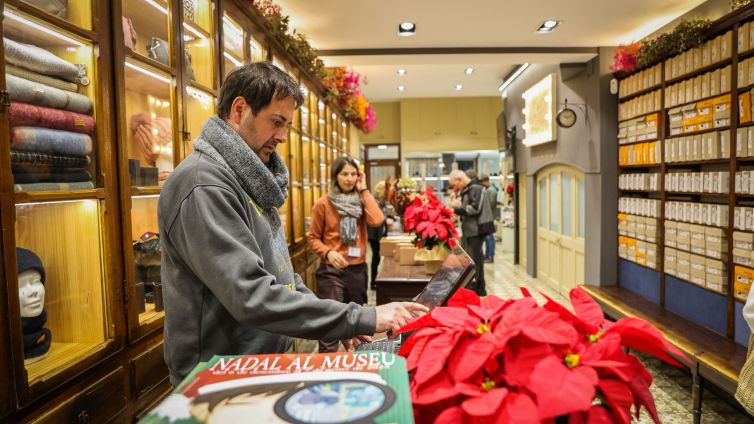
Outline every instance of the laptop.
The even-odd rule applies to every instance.
[[[466,287],[475,275],[475,264],[464,250],[458,244],[444,260],[441,267],[432,277],[426,286],[412,301],[427,306],[430,311],[436,307],[446,305],[448,300],[460,287]],[[356,351],[374,350],[394,353],[398,352],[403,341],[410,336],[410,333],[405,333],[394,339],[386,338],[380,339],[370,343],[362,343],[357,347]]]

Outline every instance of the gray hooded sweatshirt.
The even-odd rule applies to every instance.
[[[171,383],[176,386],[200,361],[206,361],[215,355],[283,353],[291,346],[291,337],[327,340],[347,339],[357,335],[373,335],[376,323],[375,309],[316,298],[294,272],[277,211],[287,196],[288,172],[280,158],[275,152],[265,165],[226,122],[214,115],[205,125],[199,138],[195,142],[195,151],[176,168],[163,187],[158,205],[159,225],[163,255],[161,272],[165,310],[164,347]]]

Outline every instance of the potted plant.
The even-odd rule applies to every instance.
[[[429,188],[424,194],[425,201],[419,196],[415,197],[411,204],[406,208],[404,216],[405,229],[415,233],[414,243],[418,250],[414,260],[423,262],[427,273],[434,274],[439,268],[451,249],[456,246],[458,234],[454,223],[452,210],[445,208]]]

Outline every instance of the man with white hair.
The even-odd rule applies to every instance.
[[[458,170],[452,170],[449,176],[449,182],[454,188],[459,190],[459,197],[451,203],[455,213],[461,217],[462,223],[461,227],[464,247],[470,250],[470,254],[476,266],[476,275],[473,289],[481,296],[486,295],[484,268],[483,242],[486,236],[494,231],[494,224],[491,209],[486,198],[485,189],[477,178],[471,179],[465,172]]]

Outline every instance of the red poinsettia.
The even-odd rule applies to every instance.
[[[416,234],[415,241],[418,248],[422,248],[431,249],[436,246],[454,248],[457,243],[456,239],[458,236],[457,230],[453,221],[453,211],[444,207],[431,190],[424,193],[428,200],[426,203],[419,197],[415,197],[411,204],[406,208],[404,215],[404,220],[405,230]]]
[[[580,288],[573,289],[570,294],[574,313],[550,299],[541,307],[525,289],[524,298],[504,300],[494,296],[478,297],[473,291],[461,288],[449,301],[447,307],[438,307],[403,327],[400,332],[416,331],[402,346],[400,354],[407,358],[411,394],[417,423],[536,423],[567,419],[569,423],[630,423],[632,406],[638,420],[641,407],[645,408],[655,422],[660,422],[650,390],[652,377],[636,357],[625,352],[626,347],[652,354],[676,366],[687,360],[683,354],[667,342],[662,334],[647,322],[627,317],[614,323],[606,320],[600,306]]]

